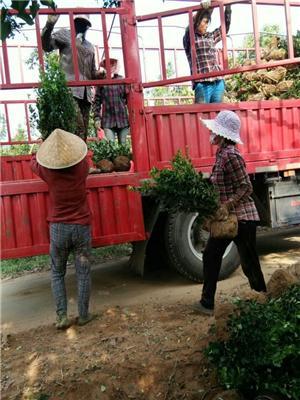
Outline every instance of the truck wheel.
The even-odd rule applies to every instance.
[[[168,216],[165,227],[165,241],[169,264],[176,269],[183,276],[193,281],[199,282],[203,282],[203,265],[202,256],[209,234],[208,232],[202,229],[197,220],[197,213],[175,213]],[[223,258],[222,266],[220,271],[219,280],[226,279],[236,270],[240,263],[237,249],[233,241],[227,248]]]

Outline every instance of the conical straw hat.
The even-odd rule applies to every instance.
[[[55,129],[42,144],[39,149],[37,153],[37,160],[39,164],[47,168],[52,169],[61,169],[70,167],[79,163],[86,155],[88,150],[85,142],[79,137],[73,134],[63,130],[59,129]]]

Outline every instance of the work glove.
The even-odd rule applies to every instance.
[[[59,15],[55,14],[49,14],[47,20],[47,24],[54,26],[58,20],[59,19]]]
[[[203,8],[208,9],[211,5],[211,0],[202,0],[204,1],[200,1],[200,6],[201,4]]]
[[[94,121],[94,125],[96,130],[101,130],[101,121],[98,119]]]

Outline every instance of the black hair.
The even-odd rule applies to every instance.
[[[207,18],[209,23],[211,20],[211,16],[213,9],[206,9],[200,8],[202,9],[198,10],[194,18],[194,31],[197,31],[199,25],[204,18]]]
[[[89,26],[89,24],[85,19],[81,18],[77,18],[74,20],[75,28],[76,33],[84,33],[88,30]]]
[[[224,143],[227,145],[236,145],[237,143],[229,139],[225,138],[224,139]]]

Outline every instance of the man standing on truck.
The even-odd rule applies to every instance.
[[[53,33],[54,27],[60,15],[48,15],[47,21],[41,35],[43,50],[49,52],[55,49],[59,49],[60,59],[60,63],[66,75],[67,80],[75,80],[72,49],[71,42],[71,34],[70,30],[64,29],[60,29]],[[79,71],[79,79],[84,80],[100,79],[105,77],[105,72],[102,68],[96,72],[95,59],[95,54],[93,45],[85,38],[87,30],[91,25],[88,15],[76,15],[74,19],[76,38],[76,46]],[[76,134],[86,141],[88,132],[89,114],[92,101],[92,94],[91,87],[79,86],[81,87],[70,87],[77,106],[77,123]]]
[[[117,136],[119,144],[125,144],[127,136],[129,132],[129,124],[127,104],[127,96],[125,84],[119,84],[117,85],[110,85],[98,86],[96,90],[93,108],[95,128],[99,130],[103,127],[106,139],[111,141],[115,141],[115,137]],[[111,72],[111,79],[120,79],[124,78],[119,74],[119,63],[117,59],[111,58],[109,60]],[[100,64],[100,66],[106,69],[106,60],[103,60]]]
[[[193,19],[194,35],[196,54],[196,73],[199,74],[213,72],[222,70],[218,60],[218,51],[215,45],[222,40],[221,26],[212,32],[206,32],[211,19],[211,15],[214,9],[209,9],[211,2],[210,0],[206,0],[201,3],[203,7],[196,14]],[[217,77],[210,78],[204,78],[193,81],[193,89],[195,93],[195,103],[218,103],[222,102],[225,89],[225,85],[224,80]],[[190,30],[187,26],[183,39],[183,44],[188,61],[190,66],[191,74],[193,73],[192,68],[192,53],[190,37]],[[226,4],[225,11],[226,34],[229,30],[231,19],[231,6]]]
[[[48,184],[50,201],[47,221],[50,225],[50,250],[52,285],[52,290],[56,305],[57,321],[56,325],[57,329],[67,329],[71,324],[67,316],[67,300],[65,282],[66,267],[69,254],[73,250],[75,257],[75,265],[77,278],[78,296],[78,311],[79,317],[77,321],[78,325],[84,325],[92,320],[96,316],[88,312],[91,286],[90,267],[89,257],[91,248],[91,225],[90,211],[87,200],[86,181],[89,171],[89,166],[86,158],[87,152],[86,143],[76,135],[56,128],[42,144],[31,162],[32,171]]]

